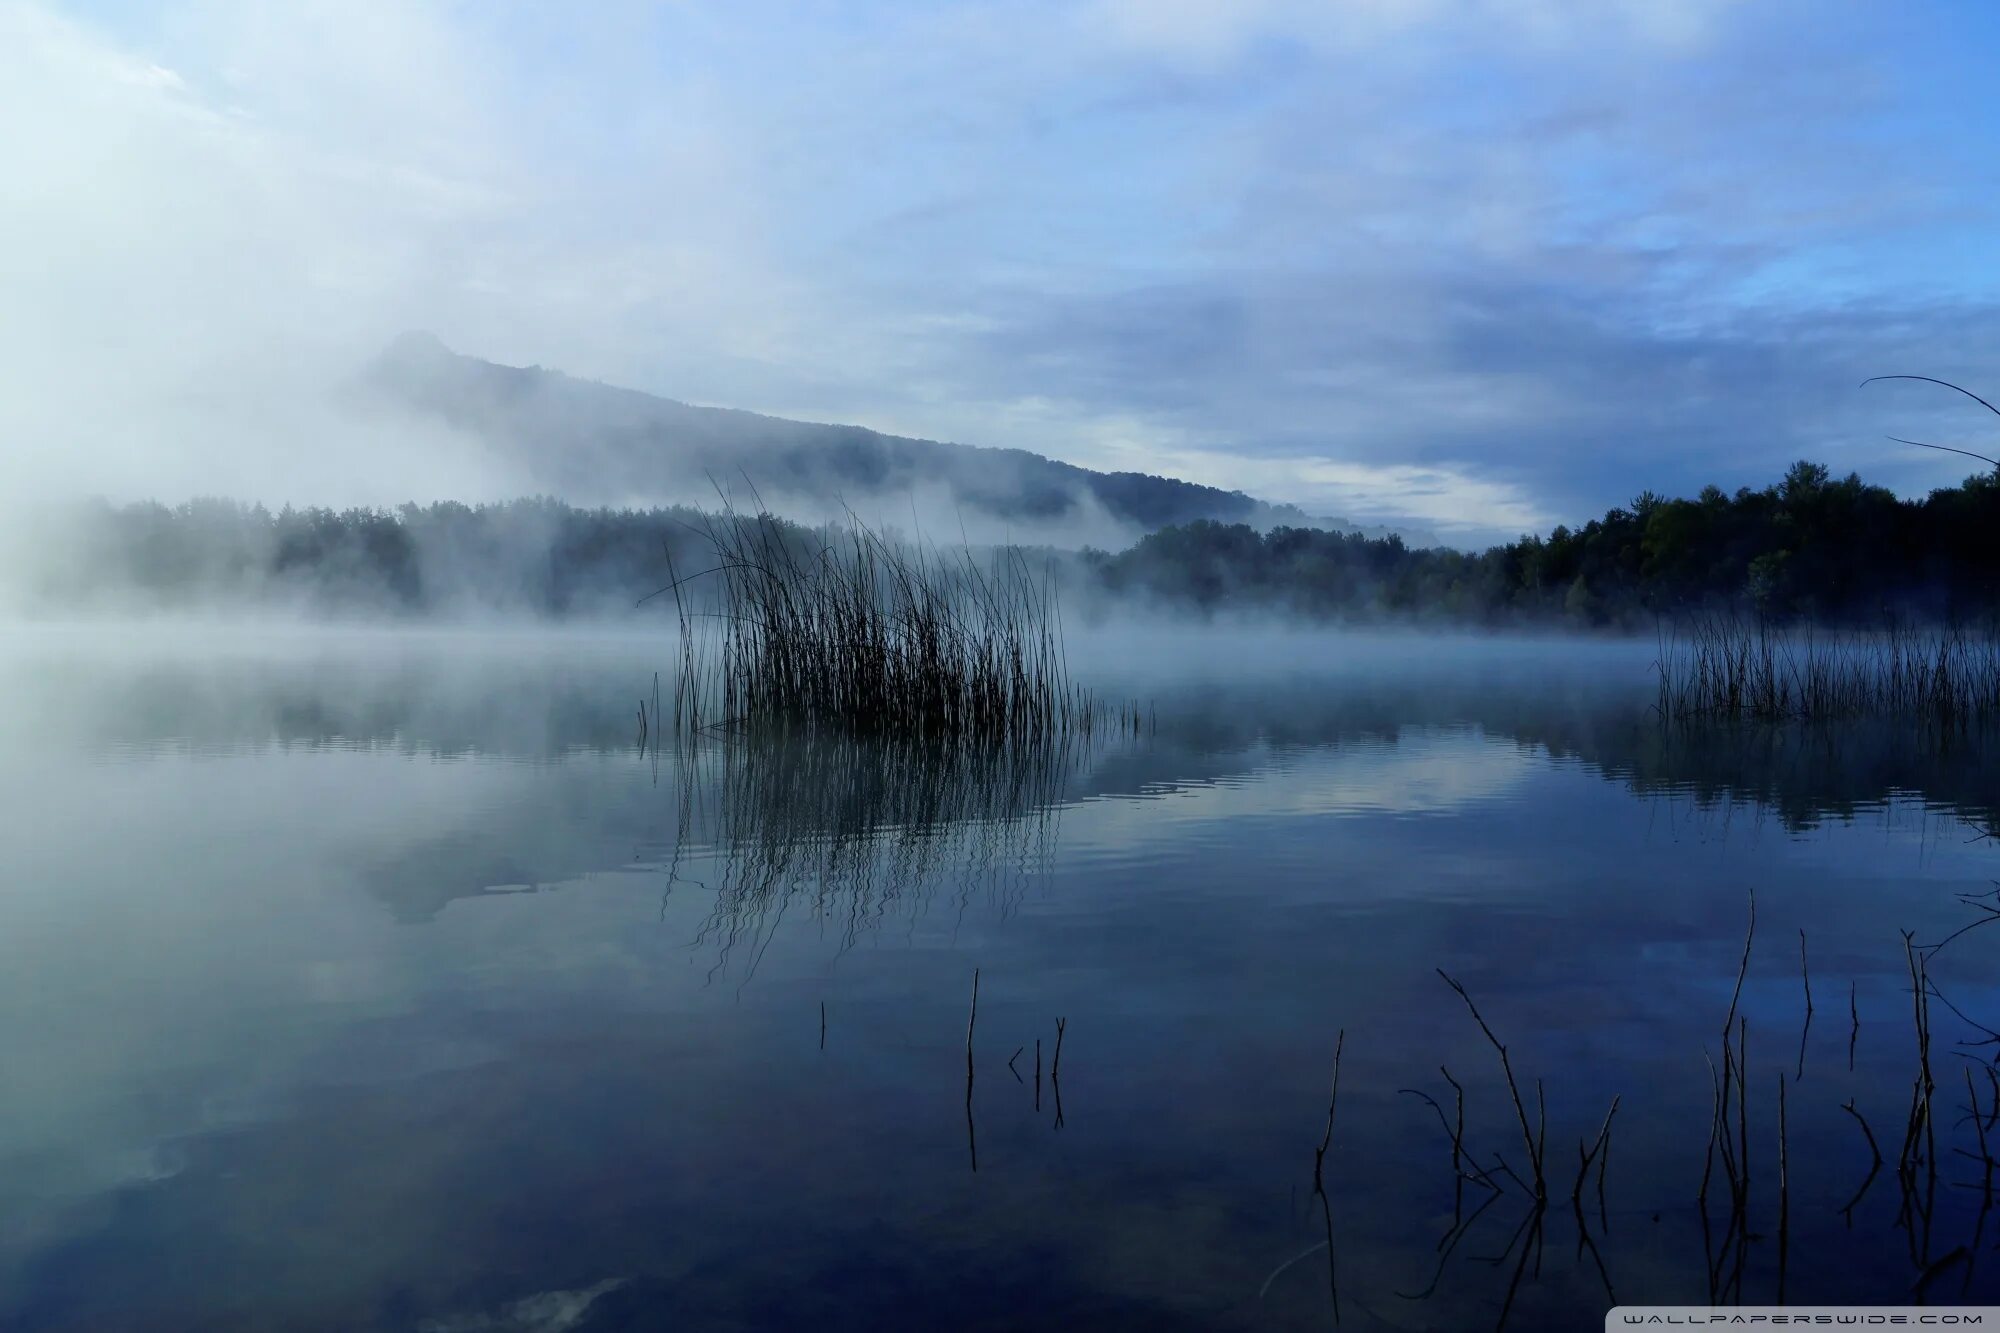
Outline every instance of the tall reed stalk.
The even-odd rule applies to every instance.
[[[968,547],[952,552],[886,540],[856,522],[810,535],[762,513],[748,516],[726,508],[704,525],[713,554],[712,568],[669,576],[684,639],[673,721],[687,729],[833,729],[852,735],[1017,743],[1103,728],[1139,729],[1136,709],[1108,709],[1070,680],[1063,652],[1059,605],[1050,570],[1035,571],[1019,548],[998,548],[982,559]]]
[[[1656,666],[1658,681],[1657,712],[1667,720],[1814,721],[1886,715],[1953,727],[2000,716],[2000,634],[1949,627],[1924,630],[1895,624],[1878,631],[1844,635],[1719,619],[1698,621],[1662,639]]]

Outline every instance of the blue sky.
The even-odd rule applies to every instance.
[[[1413,520],[1466,544],[1587,517],[1638,493],[1766,483],[1803,455],[1916,494],[1964,475],[1957,461],[1888,443],[1887,432],[1979,447],[2000,423],[1939,389],[1856,383],[1867,374],[1913,371],[2000,391],[1999,98],[1991,90],[2000,6],[1520,0],[1081,0],[1077,3],[373,4],[22,5],[0,0],[0,118],[37,129],[0,144],[0,177],[17,207],[0,210],[0,298],[44,317],[0,336],[0,429],[45,443],[45,458],[91,459],[78,475],[210,490],[304,485],[309,467],[259,452],[282,410],[234,411],[229,428],[179,423],[224,393],[225,371],[272,385],[359,357],[409,326],[493,360],[546,365],[678,397],[1188,477],[1371,522]],[[453,485],[450,466],[410,467],[404,450],[383,483],[413,492]]]

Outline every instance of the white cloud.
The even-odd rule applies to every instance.
[[[1137,449],[1130,462],[1151,461],[1152,467],[1211,485],[1226,485],[1260,494],[1286,494],[1310,512],[1330,514],[1363,523],[1416,521],[1450,542],[1476,544],[1546,529],[1555,521],[1550,512],[1516,485],[1471,475],[1461,468],[1351,462],[1324,456],[1261,459],[1192,450],[1153,451]]]
[[[1428,521],[1504,530],[1605,501],[1610,472],[1658,464],[1662,442],[1750,468],[1832,433],[1797,407],[1885,333],[1850,327],[1849,346],[1718,337],[1745,305],[1806,315],[1830,273],[1859,301],[1868,241],[1921,236],[1924,217],[1979,221],[1951,156],[1869,152],[1865,116],[1894,99],[1862,45],[1833,22],[1786,30],[1785,7],[1519,0],[972,5],[831,11],[754,3],[719,10],[627,3],[552,13],[425,3],[202,3],[111,28],[0,0],[0,122],[35,127],[0,139],[0,301],[31,316],[0,324],[0,493],[74,484],[126,493],[228,490],[340,501],[509,484],[434,442],[371,441],[300,405],[404,327],[429,327],[463,350],[719,403],[1159,470],[1359,518],[1393,503]],[[1757,438],[1725,447],[1702,359],[1821,358],[1739,427]]]

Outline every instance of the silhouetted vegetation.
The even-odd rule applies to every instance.
[[[919,545],[892,543],[856,523],[817,542],[800,541],[800,529],[765,514],[746,516],[727,511],[701,528],[710,543],[706,567],[675,575],[661,592],[672,596],[679,622],[682,660],[674,695],[673,721],[686,729],[820,729],[938,741],[1041,744],[1072,729],[1091,730],[1102,711],[1089,694],[1067,680],[1050,571],[1032,569],[1016,547],[997,550],[983,563],[966,547],[947,555]],[[1136,715],[1126,710],[1122,724],[1136,727]]]
[[[156,503],[87,507],[38,574],[31,596],[46,606],[186,608],[263,605],[311,611],[406,615],[500,612],[555,616],[608,611],[629,612],[639,598],[659,587],[671,560],[688,569],[709,550],[700,512],[691,508],[579,509],[555,500],[539,498],[476,506],[448,502],[394,509],[268,509],[227,500],[201,499],[171,507]]]
[[[1702,621],[1663,645],[1658,663],[1657,712],[1667,720],[1829,721],[1868,716],[1897,716],[1951,726],[2000,714],[2000,640],[1990,634],[1973,636],[1956,627],[1924,631],[1899,626],[1855,636],[1800,633],[1733,622]]]
[[[1984,474],[1910,502],[1852,475],[1836,481],[1822,465],[1800,461],[1776,485],[1728,494],[1709,486],[1696,499],[1667,499],[1649,492],[1576,530],[1565,526],[1478,553],[1409,548],[1396,538],[1376,540],[1284,527],[1262,534],[1242,525],[1199,523],[1155,532],[1124,553],[1086,556],[1108,588],[1203,609],[1268,607],[1318,618],[1420,618],[1488,623],[1557,623],[1594,627],[1646,624],[1657,614],[1729,611],[1780,621],[1875,625],[1887,609],[1931,619],[1988,615],[2000,607],[2000,475]]]
[[[1672,500],[1648,493],[1587,523],[1472,553],[1317,529],[1199,521],[1160,529],[1119,554],[1090,550],[1058,560],[1057,579],[1076,592],[1194,612],[1271,611],[1325,621],[1386,619],[1494,625],[1648,628],[1656,616],[1730,612],[1769,621],[1876,627],[1887,612],[1923,620],[1971,619],[2000,613],[2000,474],[1982,474],[1914,501],[1803,461],[1774,486]],[[304,609],[423,615],[488,610],[555,616],[625,610],[660,585],[669,560],[688,571],[713,552],[694,508],[580,509],[546,498],[491,505],[273,511],[223,500],[90,507],[75,526],[82,540],[53,540],[32,592],[42,606],[286,605]],[[825,533],[781,522],[801,542]]]

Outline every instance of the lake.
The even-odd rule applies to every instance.
[[[1596,1328],[1613,1302],[2000,1302],[1981,1135],[1999,1118],[2000,933],[1973,929],[1928,955],[1933,1111],[1912,1170],[1898,1173],[1920,1060],[1909,952],[1987,920],[2000,871],[1993,747],[1882,724],[1810,729],[1663,727],[1651,714],[1653,644],[1153,629],[1087,633],[1070,643],[1071,671],[1111,697],[1142,700],[1142,729],[1023,753],[928,754],[832,743],[639,745],[638,708],[674,655],[657,633],[366,630],[138,625],[0,630],[7,873],[0,885],[0,1325],[12,1329],[592,1330],[658,1328]],[[1733,1014],[1730,1148],[1710,1160],[1725,1020]],[[1490,1043],[1452,979],[1505,1047],[1522,1111]]]

